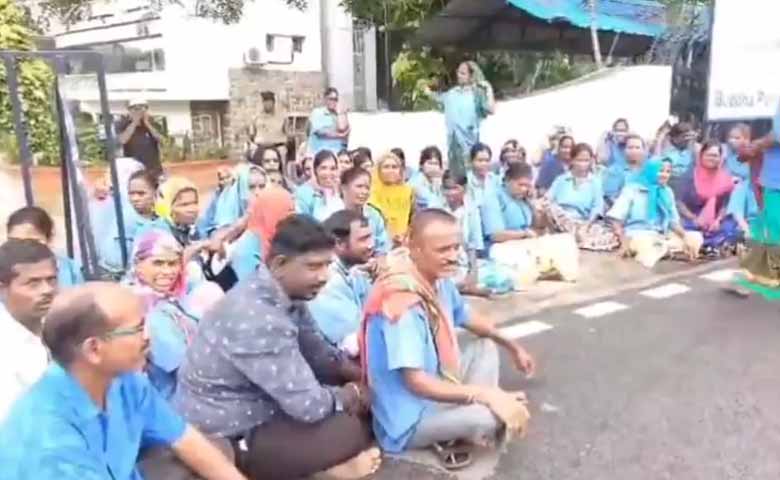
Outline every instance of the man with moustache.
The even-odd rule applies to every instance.
[[[301,478],[325,471],[333,476],[357,478],[371,474],[379,467],[379,451],[371,448],[370,424],[360,416],[367,404],[367,393],[362,385],[351,382],[359,378],[358,366],[321,337],[305,303],[313,299],[326,283],[333,254],[334,241],[317,221],[307,215],[292,215],[279,223],[266,256],[266,265],[231,289],[203,318],[178,375],[179,384],[173,403],[187,419],[211,436],[229,440],[240,448],[238,456],[243,469],[251,479]]]
[[[66,291],[55,298],[45,320],[42,335],[53,360],[42,377],[13,406],[6,422],[0,425],[0,478],[19,480],[94,480],[101,479],[142,480],[136,463],[143,449],[168,445],[178,458],[203,480],[241,480],[245,479],[230,461],[198,431],[187,425],[159,394],[142,373],[149,345],[141,300],[129,288],[111,283],[90,283]]]
[[[2,422],[13,402],[41,377],[48,364],[48,353],[40,338],[43,318],[46,314],[57,291],[57,269],[55,257],[48,247],[34,240],[9,240],[0,247],[0,350],[6,358],[0,365],[0,422]]]
[[[352,210],[340,210],[331,215],[322,225],[335,242],[335,257],[330,268],[330,277],[326,285],[308,305],[310,311],[318,326],[328,341],[352,357],[357,357],[358,353],[357,335],[363,315],[363,306],[371,284],[368,270],[374,254],[374,239],[368,220],[359,212]]]
[[[362,343],[365,373],[372,388],[372,409],[376,437],[383,449],[390,452],[400,452],[408,448],[437,447],[443,467],[451,469],[462,468],[471,462],[469,445],[495,442],[502,432],[523,433],[529,417],[523,393],[502,391],[498,386],[499,364],[496,343],[505,349],[517,368],[529,376],[534,373],[534,360],[522,347],[506,337],[489,321],[471,311],[451,279],[458,273],[461,236],[455,217],[441,209],[428,209],[415,214],[410,227],[408,257],[390,254],[388,267],[377,280],[366,302]],[[457,327],[467,330],[457,335]]]

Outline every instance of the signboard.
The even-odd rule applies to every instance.
[[[751,120],[770,117],[775,114],[780,96],[780,31],[777,21],[780,16],[780,0],[715,0],[712,36],[707,116],[709,121],[738,120]]]

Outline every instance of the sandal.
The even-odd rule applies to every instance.
[[[473,460],[470,446],[459,442],[453,441],[444,443],[434,443],[431,448],[438,458],[443,468],[449,471],[461,470],[471,465]]]

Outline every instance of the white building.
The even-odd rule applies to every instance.
[[[252,86],[277,92],[277,103],[285,103],[278,97],[303,94],[297,90],[299,76],[306,76],[305,89],[317,85],[316,92],[305,92],[309,99],[318,97],[326,83],[338,87],[350,107],[375,108],[375,55],[370,57],[374,50],[374,31],[354,32],[352,19],[338,6],[338,0],[310,0],[307,10],[301,11],[286,6],[282,0],[265,0],[246,3],[241,21],[230,25],[194,16],[194,9],[168,4],[159,11],[151,8],[148,0],[114,0],[94,3],[88,20],[50,31],[58,49],[93,50],[103,53],[110,109],[113,114],[123,114],[128,100],[140,97],[146,99],[154,116],[164,122],[169,134],[180,139],[186,135],[195,141],[208,139],[212,146],[224,146],[237,138],[244,125],[231,125],[232,109],[256,110],[260,92],[247,92],[230,86],[242,71],[274,73],[261,78],[280,80],[267,86],[256,81]],[[61,80],[68,99],[79,101],[83,112],[99,113],[99,97],[94,69],[88,62],[69,59],[69,74]],[[366,48],[355,57],[354,42]]]

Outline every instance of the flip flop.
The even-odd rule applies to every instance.
[[[454,442],[434,443],[431,448],[438,458],[443,468],[449,471],[454,471],[462,469],[472,465],[473,459],[470,447],[464,444],[452,441]]]

